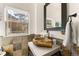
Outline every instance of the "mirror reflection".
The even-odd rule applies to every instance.
[[[52,3],[48,5],[46,9],[46,14],[47,12],[46,17],[46,28],[52,28],[57,27],[61,27],[62,22],[61,19],[61,3]]]

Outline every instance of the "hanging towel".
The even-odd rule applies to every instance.
[[[79,26],[79,21],[75,21],[77,22],[73,21],[72,24],[72,30],[73,28],[72,37],[72,47],[71,48],[72,56],[77,56],[77,50],[76,52],[77,49],[75,48],[79,47],[79,28],[78,24]]]
[[[72,42],[77,45],[78,48],[79,46],[79,21],[73,21],[72,24],[72,31],[73,29],[72,36]]]
[[[77,46],[78,48],[79,46],[79,21],[77,21],[73,24],[75,24],[75,28],[74,29],[73,28],[74,32],[73,34],[76,35],[72,37],[74,37],[73,41]],[[73,27],[74,27],[74,26],[73,25]]]
[[[77,44],[77,38],[78,32],[77,34],[78,31],[77,24],[78,23],[73,21],[72,24],[72,30],[73,28],[72,37],[72,42],[75,44]]]
[[[65,34],[65,38],[63,42],[64,47],[67,47],[69,50],[71,47],[71,38],[72,40],[71,36],[71,32],[70,34],[71,29],[70,24],[72,20],[71,19],[69,20],[68,21],[66,25]]]
[[[78,22],[75,22],[70,19],[69,20],[66,25],[65,36],[65,38],[63,42],[64,47],[68,48],[71,52],[71,55],[76,56],[77,55],[76,51],[76,47],[75,49],[74,46],[75,43],[78,47],[79,43],[78,44],[79,40],[79,28],[78,24],[79,24]]]

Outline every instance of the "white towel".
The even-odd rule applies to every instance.
[[[70,46],[72,40],[72,43],[77,44],[79,47],[79,42],[78,44],[79,40],[79,21],[74,22],[74,21],[71,22],[72,30],[72,34],[70,34],[70,21],[72,20],[69,20],[66,25],[65,34],[65,38],[63,42],[63,45],[66,46]],[[72,35],[72,38],[69,36]]]
[[[78,48],[79,46],[79,21],[75,21],[75,23],[73,20],[72,24],[72,28],[73,30],[72,35],[73,39],[72,37],[73,43],[77,45]]]
[[[72,20],[69,20],[66,25],[65,34],[65,39],[63,41],[63,45],[69,49],[70,49],[70,44],[71,46],[70,39],[71,41],[70,36],[70,21]]]
[[[74,33],[72,34],[74,34],[73,38],[74,36],[73,43],[74,41],[77,45],[78,48],[79,46],[79,21],[77,21],[73,24],[76,24],[72,27],[74,27],[73,31],[74,29]]]
[[[77,44],[77,32],[78,32],[77,28],[78,30],[77,26],[77,22],[74,22],[73,20],[72,25],[72,31],[73,29],[72,36],[72,42],[75,44]]]
[[[77,56],[76,47],[79,47],[79,41],[78,43],[79,39],[78,41],[79,37],[78,39],[79,35],[78,32],[79,34],[79,28],[78,24],[79,26],[79,21],[75,21],[77,22],[73,21],[72,24],[72,30],[73,28],[72,37],[72,41],[73,43],[72,44],[76,44],[78,46],[74,46],[74,45],[71,47],[71,51],[73,56]]]
[[[70,29],[71,29],[70,26],[70,21],[72,20],[69,20],[66,25],[65,36],[65,38],[63,42],[63,45],[69,49],[72,53],[72,55],[75,55],[73,56],[77,55],[76,50],[76,48],[75,49],[73,44],[74,44],[78,45],[76,47],[79,47],[79,21],[73,21],[71,22],[72,32]],[[69,36],[72,35],[72,38]],[[70,30],[72,33],[71,35]]]

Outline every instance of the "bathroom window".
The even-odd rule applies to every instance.
[[[7,34],[7,35],[12,34],[19,34],[17,33],[22,34],[28,34],[29,32],[29,14],[26,12],[18,9],[10,8],[6,8],[5,20],[6,22],[7,32],[6,30]]]
[[[25,15],[25,14],[21,12],[21,13],[17,11],[10,9],[8,11],[8,20],[17,21],[17,20],[23,22],[21,21],[25,21],[25,23],[28,19],[28,15]]]
[[[11,33],[23,33],[28,32],[28,24],[27,23],[15,22],[7,22],[9,23],[8,26],[10,30]]]

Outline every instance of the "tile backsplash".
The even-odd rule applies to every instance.
[[[3,45],[2,43],[3,46],[3,49],[10,54],[14,56],[25,56],[26,55],[27,57],[28,53],[28,36],[15,36],[17,37],[13,36],[15,37],[5,37],[2,41]]]

